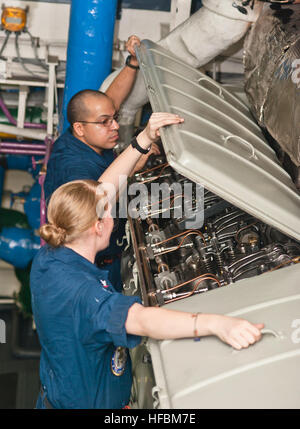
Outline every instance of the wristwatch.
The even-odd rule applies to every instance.
[[[151,149],[151,145],[150,144],[149,148],[145,149],[140,146],[137,141],[136,137],[133,137],[131,141],[131,146],[136,149],[141,153],[143,154],[147,154],[150,150]]]
[[[138,70],[139,68],[139,66],[132,65],[130,62],[132,57],[132,55],[128,55],[126,59],[126,63],[125,61],[126,66],[127,66],[133,69]]]

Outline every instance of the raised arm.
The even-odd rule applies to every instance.
[[[119,191],[119,176],[129,176],[142,155],[138,150],[130,145],[124,150],[104,172],[99,178],[98,180],[104,184],[113,185],[116,193]],[[150,118],[146,127],[137,137],[138,144],[144,149],[149,148],[153,142],[154,142],[160,137],[159,129],[162,127],[181,123],[185,120],[176,114],[166,113],[153,113]]]
[[[130,60],[129,65],[125,65],[106,91],[106,94],[113,100],[116,110],[118,110],[129,94],[132,88],[135,81],[138,68],[138,62],[136,58],[134,47],[136,45],[140,45],[140,39],[136,36],[130,36],[126,44],[127,50],[131,56]]]

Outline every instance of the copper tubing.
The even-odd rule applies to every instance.
[[[164,201],[169,199],[172,200],[173,200],[170,204],[170,208],[174,202],[175,199],[181,196],[183,196],[182,194],[179,194],[172,196],[162,199],[157,202],[151,203],[153,204],[149,204],[143,207],[146,208],[153,206],[157,204],[159,204]]]
[[[177,247],[160,252],[159,251],[159,255],[167,254],[168,253],[178,250],[182,245],[184,241],[189,235],[193,235],[195,234],[200,235],[199,233],[195,232],[190,232],[186,234],[181,241]],[[158,243],[154,243],[155,245]]]
[[[300,263],[300,256],[296,257],[295,257],[288,261],[286,261],[271,269],[266,272],[269,272],[274,271],[284,266],[293,262],[295,264]]]
[[[159,229],[158,225],[153,223],[154,224],[150,224],[148,228],[148,232],[150,233],[155,231],[159,231]]]
[[[168,238],[160,242],[154,244],[155,246],[158,245],[162,244],[176,238],[181,236],[185,234],[186,234],[186,236],[191,234],[189,233],[191,233],[195,234],[200,235],[203,241],[205,246],[206,246],[206,242],[204,237],[202,233],[198,230],[197,231],[193,230],[187,230],[174,236]],[[181,242],[180,246],[182,244]]]
[[[176,301],[182,299],[184,299],[194,294],[198,286],[202,281],[210,279],[215,281],[219,284],[219,288],[221,286],[219,281],[213,278],[214,277],[207,276],[202,278],[197,282],[192,291],[187,293],[186,295],[179,297],[171,299],[165,302],[165,304]],[[168,291],[170,290],[169,288]]]
[[[164,267],[166,271],[169,271],[169,266],[165,263],[161,263],[159,264],[158,265],[158,272],[160,273],[164,271]]]
[[[185,195],[181,194],[177,194],[179,195],[173,196],[173,200],[170,204],[170,209],[174,203],[175,199],[180,198],[178,197],[182,197]]]
[[[181,287],[198,279],[202,279],[203,278],[207,279],[209,278],[213,280],[217,283],[218,283],[218,286],[221,287],[221,283],[220,282],[213,274],[209,273],[206,273],[196,277],[195,278],[184,282],[166,290],[166,292],[168,292],[172,291]]]
[[[164,164],[159,165],[152,168],[148,169],[136,174],[136,176],[143,175],[150,172],[160,168],[165,167],[169,165],[168,163],[164,163]]]
[[[143,181],[140,183],[148,183],[160,178],[163,172],[166,168],[167,166],[168,168],[169,164],[165,164],[163,168],[161,170],[158,176],[153,177],[149,179]]]
[[[254,224],[255,226],[258,222],[257,221],[252,223],[248,225],[247,225],[242,228],[238,230],[235,236],[236,241],[239,242],[241,241],[239,239],[238,236],[240,233],[242,231],[253,226]]]
[[[159,230],[159,228],[157,224],[153,222],[153,221],[149,216],[147,219],[146,217],[146,222],[149,226],[148,227],[148,232],[153,232]]]

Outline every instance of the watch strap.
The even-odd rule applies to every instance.
[[[138,70],[139,68],[139,66],[132,65],[130,62],[132,57],[132,55],[128,55],[125,62],[126,66],[127,66],[133,69]]]
[[[143,154],[147,154],[150,150],[151,146],[150,145],[148,149],[146,149],[142,148],[138,143],[136,137],[133,137],[131,141],[131,146],[136,149],[141,153]]]

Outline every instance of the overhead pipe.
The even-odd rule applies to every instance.
[[[62,115],[60,119],[60,131],[65,131],[69,126],[66,113],[68,103],[72,96],[79,91],[85,89],[98,89],[106,77],[110,74],[112,67],[112,59],[114,28],[117,5],[117,0],[72,0],[71,4],[69,30],[67,54],[66,74],[63,103]]]
[[[249,6],[244,6],[247,10],[247,14],[242,14],[237,8],[233,7],[233,0],[202,0],[202,7],[187,20],[177,27],[164,38],[157,43],[179,57],[188,64],[197,68],[203,66],[209,62],[243,37],[246,33],[250,25],[257,20],[263,6],[261,2],[255,1],[253,9]],[[148,102],[148,97],[142,75],[143,74],[139,73],[131,93],[121,107],[119,114],[120,118],[119,122],[121,126],[131,126],[134,122],[135,116],[138,109]],[[109,76],[103,83],[100,89],[104,92],[111,80],[111,76]],[[234,3],[242,3],[238,1]]]

